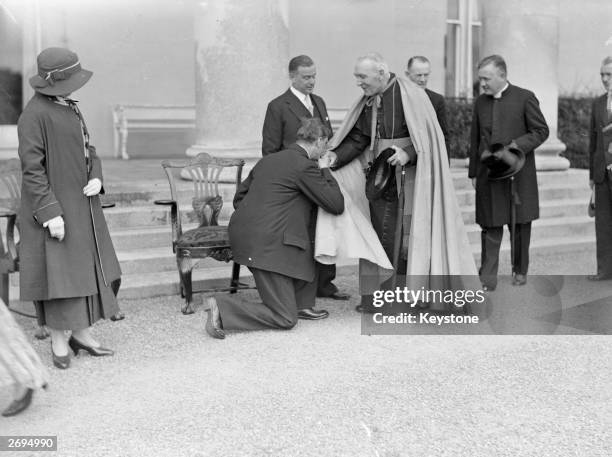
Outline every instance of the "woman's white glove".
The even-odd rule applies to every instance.
[[[100,179],[96,178],[92,178],[94,179],[89,180],[88,184],[83,188],[83,192],[85,196],[89,196],[88,197],[97,195],[100,193],[102,186]]]
[[[64,240],[65,232],[65,226],[64,221],[62,216],[57,216],[43,223],[43,227],[48,228],[51,236],[58,239],[60,241]]]

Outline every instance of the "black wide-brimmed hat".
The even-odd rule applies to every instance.
[[[81,67],[77,54],[65,48],[52,47],[44,50],[38,55],[37,60],[38,74],[30,78],[29,81],[34,90],[45,95],[56,96],[60,96],[70,94],[85,85],[91,77],[93,73]]]
[[[514,146],[505,146],[500,143],[496,143],[491,146],[489,150],[485,150],[481,155],[481,162],[489,168],[489,172],[488,179],[494,181],[509,178],[515,175],[521,170],[525,163],[525,153],[520,149]]]
[[[371,201],[381,198],[385,193],[395,183],[395,166],[390,164],[388,160],[396,151],[392,148],[386,148],[376,157],[370,169],[366,178],[366,197]]]

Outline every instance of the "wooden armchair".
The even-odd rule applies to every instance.
[[[194,314],[193,299],[193,292],[215,292],[228,291],[234,294],[238,289],[252,288],[239,282],[240,265],[234,262],[229,287],[204,289],[194,291],[192,284],[192,270],[199,260],[209,257],[219,261],[229,262],[233,259],[227,227],[218,225],[218,220],[223,204],[223,198],[219,191],[219,183],[222,170],[235,167],[235,188],[237,189],[241,181],[244,160],[218,158],[202,153],[188,161],[162,161],[162,166],[169,180],[171,200],[157,200],[154,204],[170,206],[170,211],[172,230],[172,249],[175,254],[179,274],[181,295],[186,300],[182,310],[183,314]],[[191,206],[197,219],[198,227],[183,232],[182,218],[177,187],[178,174],[192,180],[192,191]]]
[[[9,274],[19,270],[18,242],[16,240],[16,230],[18,233],[18,226],[17,215],[20,203],[21,179],[21,168],[19,159],[11,159],[0,163],[0,218],[6,221],[6,227],[5,236],[3,237],[0,230],[0,297],[9,307]]]
[[[19,271],[19,243],[18,239],[19,227],[18,215],[21,197],[21,180],[22,174],[20,161],[15,158],[0,162],[0,217],[6,221],[4,238],[0,230],[0,297],[11,311],[30,318],[36,318],[35,315],[15,310],[10,307],[9,296],[9,275]],[[36,338],[44,339],[50,335],[44,326],[39,326],[35,334]]]

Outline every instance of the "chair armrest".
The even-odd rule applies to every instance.
[[[13,210],[6,208],[0,208],[0,217],[7,217],[16,216],[16,212]]]
[[[2,240],[0,238],[0,253],[4,256],[3,261],[4,267],[10,272],[18,271],[19,267],[18,264],[19,258],[17,246],[15,242],[15,231],[17,215],[13,212],[11,215],[8,211],[0,215],[0,217],[7,217],[6,234],[6,252],[4,252]]]
[[[175,200],[167,199],[161,200],[155,200],[153,204],[164,206],[170,206],[170,210],[172,233],[172,246],[173,252],[176,252],[176,246],[178,239],[182,234],[182,230],[181,221],[178,208],[178,204]]]

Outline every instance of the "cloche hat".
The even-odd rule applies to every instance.
[[[56,96],[67,95],[77,90],[87,83],[93,73],[81,67],[77,54],[65,48],[51,47],[42,51],[37,58],[37,62],[38,74],[30,78],[29,81],[34,90],[45,95]]]

